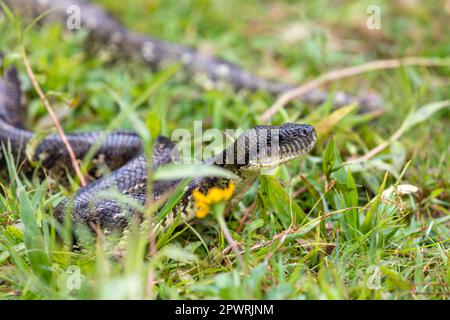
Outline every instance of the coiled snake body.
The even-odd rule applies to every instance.
[[[251,74],[226,61],[205,55],[190,48],[137,34],[127,30],[97,6],[77,0],[9,0],[5,3],[16,13],[35,17],[47,12],[43,21],[66,21],[68,6],[76,5],[80,7],[82,27],[89,29],[89,37],[108,47],[122,57],[128,58],[137,56],[152,67],[157,67],[169,61],[181,62],[187,74],[194,77],[203,75],[216,84],[225,82],[236,89],[263,90],[276,94],[288,90],[291,86],[281,83],[268,81]],[[127,131],[115,131],[106,135],[94,155],[94,160],[101,160],[114,172],[81,188],[73,195],[62,201],[55,210],[56,217],[61,221],[66,211],[70,211],[75,222],[91,222],[103,228],[122,228],[126,226],[130,217],[137,211],[131,206],[125,205],[118,200],[106,197],[101,193],[113,189],[135,200],[143,206],[148,200],[156,201],[169,192],[173,191],[180,181],[156,181],[153,186],[150,200],[146,194],[147,184],[147,161],[142,152],[142,141],[136,133]],[[277,165],[298,157],[310,151],[316,139],[316,132],[310,125],[286,123],[280,126],[258,126],[243,133],[232,145],[216,156],[206,160],[204,164],[220,166],[234,173],[238,191],[248,179],[257,175],[262,167]],[[25,159],[25,146],[33,137],[33,133],[28,131],[21,126],[20,84],[15,69],[11,67],[6,69],[0,83],[0,144],[9,145],[15,158]],[[43,168],[56,171],[67,167],[69,156],[59,136],[51,135],[40,142],[34,153],[34,158],[40,160]],[[191,196],[194,189],[206,191],[213,186],[223,187],[230,181],[224,178],[205,177],[193,179],[189,184],[177,210],[192,216],[192,205]],[[101,131],[66,135],[78,159],[82,159],[97,141],[105,135]],[[175,153],[173,143],[165,137],[158,137],[155,143],[152,161],[154,169],[171,162]],[[358,99],[343,93],[335,96],[335,105],[342,105],[359,100],[361,104],[370,106],[373,101]],[[322,102],[328,97],[324,91],[314,91],[304,97],[304,101],[316,104]]]

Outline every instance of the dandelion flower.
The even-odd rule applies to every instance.
[[[206,195],[201,192],[197,189],[193,191],[193,197],[195,201],[197,209],[196,214],[196,218],[204,218],[211,210],[211,205],[217,204],[230,199],[234,193],[235,187],[234,183],[230,182],[226,188],[222,189],[215,187],[211,188]]]

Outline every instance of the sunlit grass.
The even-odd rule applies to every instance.
[[[449,67],[432,69],[412,68],[374,72],[366,76],[335,83],[331,89],[343,89],[356,93],[367,88],[378,92],[385,101],[386,113],[375,119],[361,115],[352,106],[339,115],[328,103],[313,109],[296,102],[272,119],[272,123],[293,122],[310,123],[318,128],[319,140],[311,154],[281,167],[276,176],[263,176],[251,186],[238,204],[225,210],[227,227],[238,246],[238,257],[213,215],[187,223],[177,219],[170,228],[156,233],[156,254],[150,255],[147,225],[132,225],[123,236],[112,235],[104,238],[83,237],[81,247],[73,251],[65,230],[51,219],[54,206],[65,196],[80,187],[75,181],[68,187],[50,181],[16,174],[17,164],[8,156],[0,183],[0,299],[180,298],[267,299],[397,299],[448,298],[450,279],[449,244],[450,236],[449,107],[425,114],[421,112],[432,103],[448,100]],[[365,9],[364,4],[327,7],[327,0],[308,3],[215,1],[142,1],[132,3],[101,1],[133,29],[212,51],[265,76],[299,82],[329,70],[373,59],[406,55],[450,57],[447,40],[432,30],[443,30],[447,18],[429,4],[402,7],[380,1],[383,11],[383,30],[372,35],[365,27]],[[60,116],[66,132],[123,128],[137,128],[151,150],[151,122],[158,121],[161,134],[168,135],[176,128],[193,129],[193,120],[203,120],[206,128],[249,128],[258,123],[261,115],[275,100],[263,93],[246,94],[204,89],[185,82],[171,68],[153,73],[133,61],[111,63],[105,54],[87,54],[83,42],[84,34],[67,35],[58,26],[46,26],[28,31],[24,41],[36,76]],[[28,112],[28,127],[39,132],[49,127],[48,117],[23,69],[17,36],[4,20],[0,20],[0,45],[6,54],[5,63],[19,66]],[[362,164],[350,162],[387,140],[412,117],[409,128],[386,148]],[[422,189],[422,195],[397,196],[386,192],[390,187],[406,183]],[[159,219],[169,212],[182,192],[180,188],[154,218]],[[286,32],[310,30],[297,40],[286,40]]]

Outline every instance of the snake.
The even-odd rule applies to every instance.
[[[54,210],[54,217],[61,222],[68,214],[76,224],[93,224],[103,229],[125,229],[131,218],[142,213],[137,207],[107,194],[113,190],[144,207],[170,195],[184,180],[180,179],[153,181],[150,193],[148,169],[154,170],[178,161],[176,146],[168,137],[158,136],[155,141],[151,161],[144,155],[142,138],[134,131],[118,130],[106,133],[101,131],[65,134],[77,159],[82,159],[95,147],[92,163],[99,166],[107,166],[112,172],[82,187],[61,201]],[[292,85],[261,78],[225,60],[202,53],[192,48],[136,33],[125,28],[98,5],[78,0],[5,0],[5,4],[16,14],[26,17],[39,17],[39,23],[66,22],[68,6],[77,6],[81,14],[81,27],[88,30],[88,41],[94,41],[123,59],[139,59],[152,68],[159,68],[170,63],[181,63],[187,76],[193,79],[203,77],[215,85],[229,85],[236,90],[266,91],[276,95],[292,89]],[[184,188],[182,197],[165,222],[170,224],[175,214],[182,214],[187,221],[195,216],[195,202],[192,195],[195,190],[206,193],[213,188],[224,189],[232,183],[236,185],[236,195],[254,178],[260,174],[261,169],[273,167],[298,158],[311,151],[317,138],[315,128],[307,124],[286,123],[279,125],[258,125],[239,135],[233,143],[214,156],[203,161],[203,165],[215,166],[230,172],[230,176],[201,176],[191,179]],[[70,156],[59,134],[49,135],[40,140],[31,157],[26,152],[26,148],[37,136],[22,125],[24,109],[21,103],[21,89],[17,70],[12,65],[4,70],[0,82],[0,145],[9,149],[15,159],[39,162],[42,169],[61,174],[62,170],[70,170]],[[379,103],[372,97],[357,97],[341,92],[332,97],[334,105],[340,106],[356,102],[363,108],[371,109]],[[319,104],[330,98],[324,90],[313,90],[301,98],[307,103]]]
[[[106,135],[95,153],[93,162],[100,157],[112,170],[111,174],[102,177],[78,189],[76,193],[64,199],[54,210],[55,218],[62,223],[66,214],[71,214],[72,220],[77,224],[86,224],[98,226],[104,230],[125,229],[131,218],[140,214],[139,209],[104,194],[113,190],[137,202],[142,206],[148,205],[148,201],[155,202],[174,190],[183,181],[179,179],[154,181],[149,199],[147,190],[149,163],[143,151],[142,141],[136,133],[129,131],[113,131]],[[276,166],[297,158],[309,152],[313,147],[317,138],[315,127],[306,124],[285,123],[281,125],[259,125],[246,131],[237,137],[232,144],[216,155],[203,161],[203,165],[216,166],[233,173],[231,177],[204,176],[193,179],[186,185],[182,198],[177,206],[165,220],[166,225],[173,221],[173,214],[181,213],[185,222],[195,217],[195,203],[192,196],[194,189],[206,194],[213,187],[224,189],[232,182],[236,185],[236,194],[243,190],[246,184],[258,175],[262,169]],[[16,69],[10,66],[5,70],[0,82],[0,144],[7,145],[16,159],[27,159],[25,146],[32,140],[35,134],[21,127],[19,114],[20,86]],[[68,153],[59,135],[49,135],[40,142],[33,155],[33,160],[40,160],[40,165],[50,171],[56,171],[70,163]],[[154,171],[161,166],[173,163],[179,159],[175,144],[168,137],[158,136],[154,144],[151,164]],[[66,134],[68,141],[72,147],[77,158],[83,158],[102,136],[104,132]]]

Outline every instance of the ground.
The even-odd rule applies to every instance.
[[[136,228],[121,238],[94,239],[73,252],[69,243],[58,240],[50,220],[55,204],[80,186],[75,177],[69,187],[34,177],[3,178],[0,184],[0,299],[180,298],[195,299],[211,298],[234,299],[447,299],[450,291],[450,163],[449,96],[450,74],[449,1],[293,1],[239,1],[235,0],[163,1],[138,0],[125,2],[99,1],[129,28],[175,42],[191,45],[236,63],[264,77],[301,84],[326,72],[375,60],[410,56],[442,58],[442,66],[400,68],[376,71],[333,82],[328,89],[358,93],[369,91],[381,95],[385,112],[377,116],[360,115],[354,106],[337,112],[327,103],[315,108],[295,101],[272,118],[272,123],[298,122],[316,125],[319,138],[311,154],[282,166],[275,176],[264,176],[254,183],[236,206],[227,209],[226,227],[239,245],[238,253],[230,249],[222,227],[212,214],[158,235],[156,253],[149,250],[147,233]],[[249,128],[259,123],[261,115],[275,102],[274,98],[264,93],[238,94],[230,90],[208,90],[170,76],[171,69],[153,73],[135,61],[113,62],[105,52],[87,53],[83,44],[85,33],[69,34],[59,26],[45,26],[25,31],[24,42],[36,78],[51,101],[66,132],[102,130],[112,124],[121,128],[146,128],[146,118],[161,125],[148,127],[168,136],[175,128],[193,129],[193,120],[202,120],[205,128]],[[51,121],[26,75],[22,60],[18,33],[7,20],[0,19],[0,46],[6,55],[5,63],[18,65],[26,99],[28,127],[40,133],[51,127]],[[358,166],[350,162],[387,141],[387,147]],[[373,5],[380,9],[380,29],[371,29],[366,26]],[[131,112],[121,113],[140,100],[139,108]],[[413,192],[402,196],[407,184]],[[302,219],[306,213],[310,222]]]

